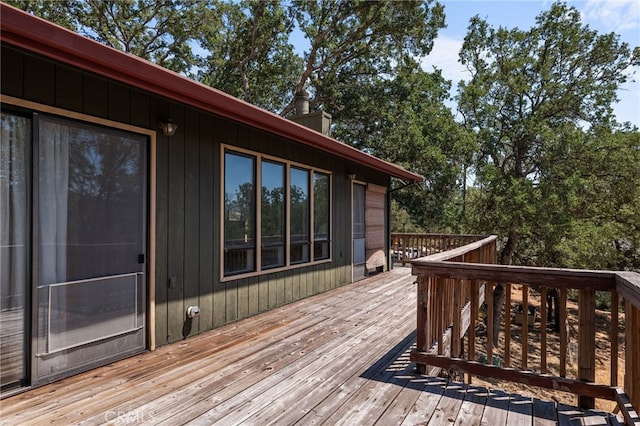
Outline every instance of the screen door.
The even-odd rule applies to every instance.
[[[145,302],[147,138],[141,135],[79,122],[38,115],[35,126],[34,179],[34,277],[36,313],[34,368],[34,383],[47,381],[130,355],[145,349]]]

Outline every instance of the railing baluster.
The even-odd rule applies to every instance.
[[[610,369],[610,382],[611,386],[618,386],[618,354],[619,346],[618,348],[619,330],[618,324],[619,318],[619,299],[617,291],[613,291],[610,293],[611,303],[611,332],[610,336],[611,342]]]
[[[436,311],[436,281],[435,277],[429,277],[428,302],[427,315],[432,314]],[[434,321],[429,321],[427,329],[427,345],[426,349],[428,349],[433,345],[434,337],[436,332],[435,328]]]
[[[486,294],[485,298],[487,307],[487,358],[486,362],[490,363],[492,362],[493,352],[494,324],[493,326],[494,318],[493,295],[493,282],[486,282]]]
[[[560,288],[559,303],[560,307],[559,312],[559,318],[555,318],[559,322],[560,342],[560,348],[559,373],[560,377],[566,377],[567,351],[567,303],[567,292],[565,288]]]
[[[477,360],[476,359],[475,349],[476,339],[476,322],[478,318],[479,310],[479,303],[478,296],[479,284],[477,280],[473,280],[471,283],[472,294],[471,299],[471,321],[469,330],[468,345],[468,358],[473,361]],[[469,383],[471,383],[471,375],[469,375]]]
[[[522,284],[522,328],[521,345],[522,349],[521,362],[521,368],[524,370],[528,370],[528,337],[529,331],[528,326],[529,326],[528,293],[528,286]]]
[[[510,363],[511,341],[511,331],[512,326],[511,319],[511,283],[506,283],[505,286],[505,339],[504,362],[504,367],[509,369]]]
[[[443,354],[444,315],[445,304],[444,301],[444,290],[443,285],[444,279],[440,278],[436,278],[436,291],[438,307],[437,312],[437,329],[438,351],[438,356]]]
[[[402,238],[401,257],[402,266],[404,266],[406,262],[407,253],[408,247],[408,236],[403,234]]]
[[[427,312],[431,314],[430,328],[431,338],[428,344],[432,345],[436,341],[438,333],[438,310],[439,304],[437,288],[437,277],[430,277],[430,287],[431,293],[429,311]]]
[[[541,342],[540,346],[541,366],[540,370],[543,374],[547,372],[547,287],[543,285],[540,289],[541,307],[541,323],[540,327],[541,337],[540,335]]]
[[[452,357],[460,357],[461,353],[460,340],[462,321],[461,311],[462,305],[461,300],[462,294],[462,290],[461,286],[464,285],[463,280],[453,280],[453,297],[452,340]]]

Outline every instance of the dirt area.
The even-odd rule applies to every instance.
[[[611,358],[610,325],[611,316],[609,311],[596,310],[596,383],[610,385]],[[534,396],[544,400],[551,400],[576,406],[578,397],[569,393],[513,383],[474,377],[472,384],[493,388],[497,388],[527,396]],[[541,364],[540,353],[541,326],[540,315],[540,293],[530,290],[528,298],[528,306],[535,306],[537,311],[533,325],[530,323],[528,335],[528,369],[539,372]],[[568,323],[567,378],[577,378],[578,309],[576,300],[567,299]],[[552,324],[547,324],[547,369],[550,374],[559,375],[559,333],[555,332]],[[522,326],[511,323],[510,367],[522,369]],[[624,315],[620,313],[618,343],[619,363],[618,386],[624,385]],[[486,327],[482,321],[478,321],[476,328],[477,335],[476,352],[480,361],[486,360]],[[493,350],[493,363],[504,365],[504,357],[505,339],[504,332],[500,332],[499,346]],[[512,297],[511,306],[522,303],[522,286],[512,284],[511,293]],[[596,408],[612,413],[616,406],[615,402],[597,399]]]

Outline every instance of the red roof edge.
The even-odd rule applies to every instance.
[[[160,96],[304,144],[372,168],[404,180],[419,182],[425,180],[422,176],[389,162],[380,159],[280,116],[257,107],[218,90],[189,79],[143,59],[101,44],[62,27],[0,2],[0,24],[1,28],[0,41],[15,45],[24,49]]]

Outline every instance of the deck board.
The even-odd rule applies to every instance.
[[[487,390],[483,388],[479,387],[468,386],[466,391],[465,398],[461,406],[459,414],[456,418],[455,425],[460,426],[471,426],[480,425],[487,398]]]
[[[549,426],[557,424],[558,420],[557,410],[555,402],[545,401],[539,400],[538,398],[534,398],[533,403],[534,426]]]
[[[533,397],[526,397],[519,395],[511,395],[509,403],[509,411],[507,419],[507,424],[511,426],[530,426],[533,412]]]
[[[595,412],[583,412],[571,407],[432,377],[416,375],[408,354],[415,345],[415,320],[416,286],[408,268],[397,268],[390,272],[274,309],[239,322],[48,385],[0,400],[0,425],[44,424],[79,425],[123,424],[222,424],[279,424],[375,425],[454,424],[459,426],[529,424],[544,426],[553,424],[615,424],[616,417]]]

